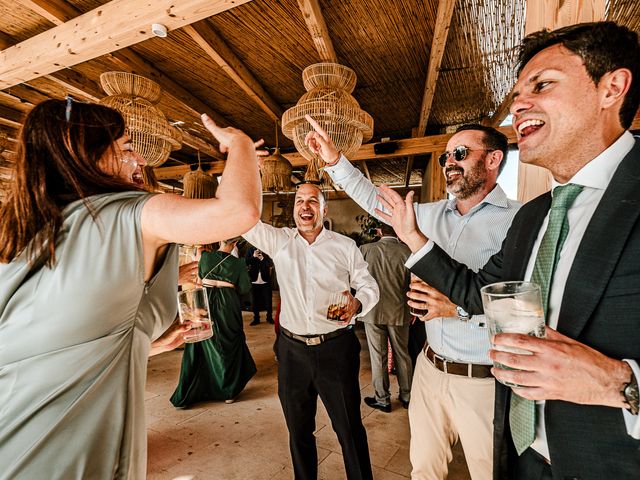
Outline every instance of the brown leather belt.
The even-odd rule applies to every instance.
[[[490,365],[486,365],[466,363],[456,362],[450,361],[440,356],[427,344],[424,349],[426,358],[439,370],[445,373],[469,377],[472,378],[485,378],[492,377]]]
[[[293,339],[298,341],[304,343],[309,346],[313,346],[318,345],[326,341],[336,337],[344,334],[352,330],[352,324],[344,328],[341,328],[325,334],[315,335],[299,335],[289,331],[281,326],[280,327],[280,331],[286,336]]]

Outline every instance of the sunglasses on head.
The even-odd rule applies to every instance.
[[[441,167],[444,167],[448,158],[451,156],[455,161],[459,162],[464,160],[470,152],[475,151],[486,151],[484,152],[494,151],[491,149],[471,149],[463,145],[455,147],[452,151],[446,151],[438,157],[438,161]]]

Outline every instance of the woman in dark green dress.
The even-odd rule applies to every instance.
[[[212,338],[200,342],[185,344],[179,383],[170,400],[175,407],[186,407],[199,401],[216,400],[224,400],[228,403],[232,403],[256,372],[256,367],[246,343],[243,326],[239,296],[250,291],[251,285],[244,260],[235,257],[230,253],[237,243],[238,238],[221,242],[220,250],[215,252],[203,252],[199,262],[199,275],[208,295],[214,333]]]

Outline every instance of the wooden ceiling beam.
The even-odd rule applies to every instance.
[[[362,145],[359,149],[349,160],[353,162],[401,157],[411,155],[424,155],[432,152],[445,150],[447,142],[454,133],[414,138],[410,138],[398,140],[398,149],[392,153],[384,154],[375,154],[373,144],[368,144]],[[188,164],[174,167],[163,167],[155,169],[156,176],[160,179],[181,178],[190,168]],[[286,153],[282,155],[289,160],[293,167],[304,166],[308,166],[308,162],[300,153]],[[511,127],[500,127],[497,129],[506,135],[510,143],[516,143],[516,138],[515,133]],[[211,168],[207,173],[221,173],[224,168],[224,162],[215,162],[211,164]]]
[[[23,124],[25,114],[24,113],[5,106],[0,104],[0,123],[1,123],[10,127],[18,128]]]
[[[216,148],[208,142],[177,127],[174,127],[182,134],[182,143],[206,155],[219,161],[224,161],[224,155]]]
[[[435,93],[440,70],[448,35],[450,28],[456,0],[440,0],[438,4],[434,33],[430,51],[428,69],[422,101],[420,116],[418,124],[417,136],[421,136],[425,133]]]
[[[209,106],[189,93],[186,89],[161,72],[134,51],[130,49],[121,49],[120,51],[109,56],[111,61],[117,64],[122,70],[138,74],[154,80],[181,105],[198,117],[202,113],[206,112],[215,122],[226,126],[229,122],[214,111]],[[94,82],[75,71],[68,68],[45,76],[50,80],[58,84],[69,94],[73,94],[96,102],[104,96],[102,89]],[[46,11],[50,20],[59,25],[81,15],[80,11],[63,0],[21,0],[33,10],[42,14],[41,10]],[[180,130],[182,134],[184,143],[216,159],[224,159],[217,149],[205,141]]]
[[[371,177],[370,172],[368,168],[367,163],[366,161],[362,161],[361,164],[363,168],[364,173],[366,177],[369,181],[371,181]]]
[[[41,102],[50,98],[50,97],[44,94],[38,90],[26,84],[22,85],[16,85],[5,91],[3,93],[11,96],[20,102],[28,106],[32,107],[37,104]]]
[[[43,77],[55,83],[60,86],[66,95],[76,96],[80,99],[97,102],[101,98],[105,96],[105,94],[96,82],[89,79],[77,71],[70,69],[64,69]]]
[[[6,135],[6,139],[0,143],[0,150],[3,152],[0,158],[4,157],[6,161],[12,158],[11,157],[17,149],[17,145],[19,133],[18,129],[8,126],[4,125],[0,123],[0,134]]]
[[[411,174],[413,169],[414,157],[415,156],[410,156],[407,158],[407,162],[405,172],[405,187],[408,187],[410,183]]]
[[[410,138],[397,140],[399,147],[394,153],[376,155],[372,144],[362,145],[359,149],[349,160],[353,162],[362,162],[368,160],[380,160],[411,155],[424,155],[444,152],[448,141],[455,133],[450,133],[414,138]],[[161,167],[154,170],[159,179],[181,178],[190,168],[189,164],[172,167]],[[298,153],[286,153],[282,155],[289,160],[293,167],[308,166],[308,161]],[[518,141],[511,125],[495,128],[507,136],[509,144],[514,144]],[[218,174],[224,170],[224,162],[211,162],[211,168],[206,172]],[[640,131],[640,112],[636,116],[630,130],[635,131]]]
[[[141,75],[154,80],[166,91],[179,95],[184,99],[173,95],[177,102],[197,116],[206,111],[215,122],[227,125],[228,121],[214,111],[206,104],[192,95],[183,87],[157,69],[141,56],[131,49],[122,49],[119,51],[108,55],[111,61],[117,64],[122,70]],[[97,85],[71,69],[65,69],[48,76],[49,79],[59,84],[70,93],[91,94],[94,100],[104,96],[102,89]],[[56,0],[58,7],[49,9],[50,15],[58,19],[58,23],[66,21],[81,15],[80,11],[63,0]],[[43,0],[24,0],[28,4],[41,3],[47,5]],[[61,4],[65,4],[69,8],[66,8]]]
[[[57,25],[60,25],[80,15],[81,12],[64,0],[18,0],[19,3]]]
[[[182,28],[202,49],[209,57],[215,61],[236,84],[274,121],[279,121],[283,113],[282,109],[278,104],[266,91],[245,65],[211,26],[205,20],[192,25],[188,25]]]
[[[498,106],[492,116],[481,123],[492,127],[496,127],[502,123],[508,115],[510,111],[510,107],[512,102],[513,88],[511,89],[506,96]]]
[[[0,31],[0,51],[5,49],[15,44],[15,41],[8,35],[3,32]]]
[[[113,0],[74,19],[10,47],[0,51],[0,89],[4,89],[101,56],[116,50],[141,42],[154,36],[150,27],[152,23],[160,23],[166,26],[168,30],[176,29],[246,3],[251,0],[182,0],[178,2],[171,0],[156,0],[152,2],[141,2],[126,0]]]
[[[298,4],[304,18],[305,22],[313,40],[315,46],[320,58],[324,62],[332,62],[337,63],[337,56],[334,49],[333,44],[326,25],[318,0],[298,0]]]

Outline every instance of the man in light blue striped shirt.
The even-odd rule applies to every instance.
[[[429,309],[421,319],[425,324],[428,344],[416,363],[409,409],[411,436],[410,454],[413,479],[446,479],[452,455],[451,446],[461,439],[472,480],[490,479],[492,475],[494,381],[490,374],[489,337],[483,316],[470,317],[446,297],[422,282],[412,282],[412,288],[421,292],[412,292],[411,306]],[[455,199],[414,205],[418,225],[423,233],[434,241],[452,257],[477,271],[498,251],[514,216],[521,204],[507,198],[496,179],[506,163],[508,142],[504,135],[492,128],[474,124],[460,127],[447,144],[447,151],[438,158],[446,179],[447,190]],[[376,209],[384,208],[377,197],[377,188],[337,150],[328,136],[313,119],[307,118],[316,129],[307,136],[307,145],[326,162],[325,170],[340,187],[365,210],[376,216]]]

